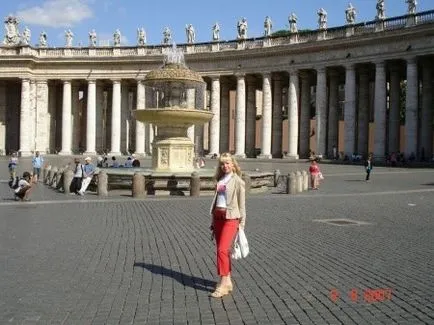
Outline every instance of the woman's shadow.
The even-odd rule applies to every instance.
[[[178,272],[159,265],[149,264],[141,262],[134,263],[134,267],[141,267],[155,274],[166,276],[172,278],[185,286],[188,286],[198,290],[210,292],[214,290],[216,285],[216,282]]]

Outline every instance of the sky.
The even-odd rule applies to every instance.
[[[10,1],[2,0],[0,11],[4,17],[11,15],[18,17],[20,33],[26,26],[31,30],[31,45],[37,45],[41,31],[46,31],[49,46],[62,48],[65,44],[65,30],[70,29],[74,33],[73,46],[89,46],[89,32],[95,28],[99,45],[108,45],[113,43],[113,34],[118,28],[122,35],[122,45],[134,47],[137,43],[137,29],[143,27],[147,37],[147,45],[157,45],[162,43],[163,30],[166,26],[170,28],[173,41],[178,44],[187,42],[185,28],[187,24],[192,24],[196,32],[196,42],[209,42],[212,37],[212,27],[216,22],[220,23],[220,40],[234,40],[237,35],[236,22],[245,16],[248,23],[248,37],[261,37],[264,32],[263,24],[266,16],[270,16],[273,23],[273,31],[288,29],[288,15],[293,12],[298,16],[298,29],[317,29],[317,10],[324,7],[328,14],[328,28],[345,25],[345,11],[350,1],[344,0],[207,0],[88,0],[26,0]],[[377,0],[355,0],[351,1],[357,12],[356,23],[375,19]],[[407,8],[406,0],[385,0],[387,18],[406,14]],[[434,9],[434,0],[417,0],[417,12]]]

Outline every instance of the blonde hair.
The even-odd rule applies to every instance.
[[[232,162],[233,166],[232,171],[236,174],[241,177],[241,170],[235,158],[229,153],[222,153],[218,159],[218,164],[216,168],[215,178],[218,182],[224,174],[224,173],[221,167],[225,162],[230,161]]]

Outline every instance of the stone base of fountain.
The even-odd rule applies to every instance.
[[[168,138],[154,141],[153,146],[152,158],[153,160],[152,165],[155,172],[164,172],[168,171],[173,172],[191,172],[195,169],[193,165],[194,159],[194,144],[189,138],[177,137]]]

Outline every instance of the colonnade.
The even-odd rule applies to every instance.
[[[433,74],[432,57],[408,57],[401,60],[345,63],[338,66],[320,66],[305,68],[291,68],[286,71],[238,72],[231,75],[203,75],[208,85],[209,99],[208,107],[215,115],[205,128],[197,127],[188,134],[199,144],[199,150],[205,149],[210,155],[232,150],[238,157],[256,157],[264,159],[282,157],[292,159],[305,158],[312,149],[317,155],[330,156],[334,147],[350,156],[354,153],[365,155],[371,151],[381,160],[387,153],[403,151],[406,156],[431,157],[433,153]],[[0,121],[6,121],[0,127],[0,150],[6,151],[16,149],[23,155],[29,155],[34,151],[47,152],[57,148],[60,155],[71,155],[80,147],[86,154],[94,154],[105,149],[112,155],[119,155],[133,148],[137,154],[144,155],[151,150],[154,128],[131,118],[131,110],[145,108],[146,89],[142,80],[124,80],[120,78],[112,80],[63,80],[59,81],[24,78],[20,80],[19,107],[8,99],[8,80],[0,81]],[[13,123],[13,118],[7,118],[7,110],[19,108],[19,118],[16,122],[19,130],[18,148],[14,148],[13,138],[4,124]]]

